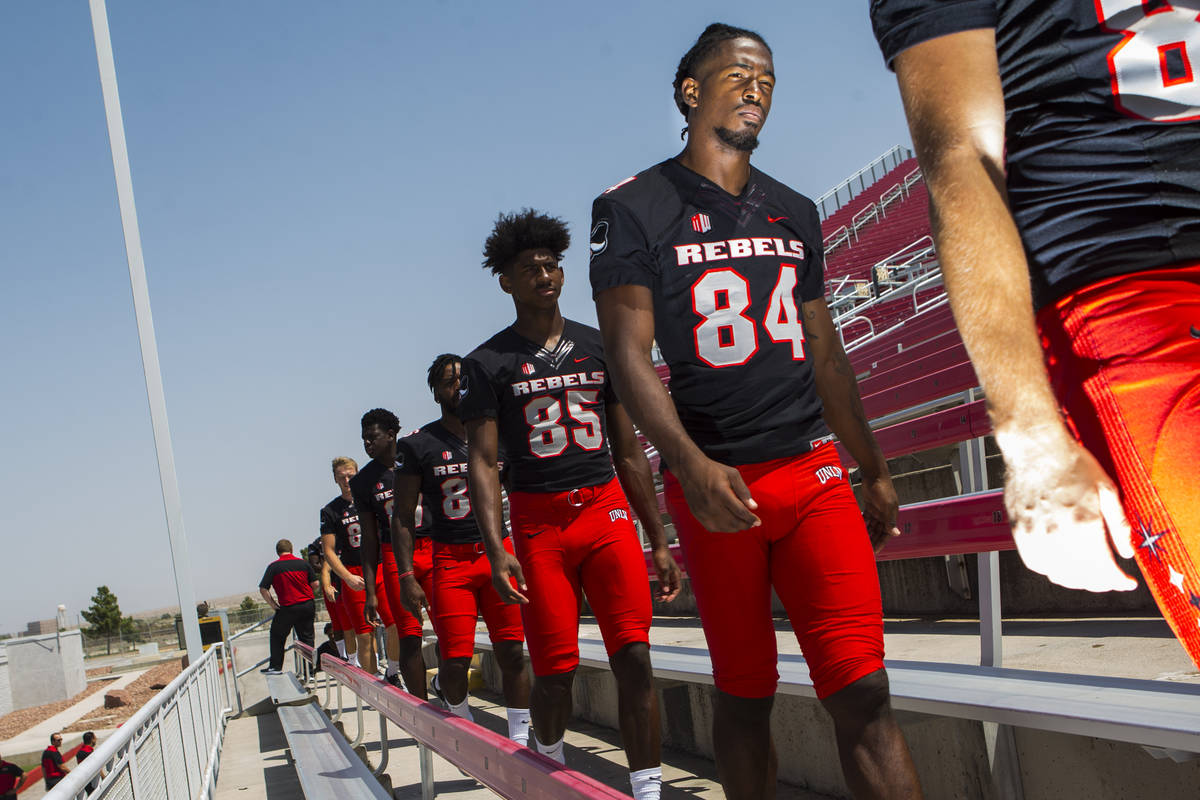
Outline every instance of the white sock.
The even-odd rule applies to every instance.
[[[399,661],[389,658],[385,660],[387,661],[386,674],[389,677],[398,673],[399,671]]]
[[[350,663],[357,668],[361,668],[361,664],[359,660],[358,652],[356,652],[350,656]]]
[[[530,713],[528,708],[507,708],[509,738],[523,746],[528,746],[530,725]]]
[[[343,660],[346,660],[346,648],[344,640],[340,640],[336,642],[336,646],[339,654]]]
[[[662,769],[660,765],[650,768],[630,772],[633,800],[660,800],[660,796],[662,780]]]
[[[469,694],[458,705],[447,701],[448,706],[451,713],[459,717],[473,722],[473,716],[469,707]]]
[[[538,752],[556,761],[561,764],[565,765],[564,740],[565,737],[550,745],[546,745],[536,738],[536,733],[533,737],[535,741]]]

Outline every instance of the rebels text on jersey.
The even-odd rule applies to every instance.
[[[378,540],[382,543],[390,543],[390,520],[393,504],[393,469],[374,458],[352,478],[349,483],[355,506],[360,512],[373,514],[376,522]]]
[[[508,457],[512,491],[548,493],[597,485],[611,480],[615,474],[607,439],[605,404],[617,402],[607,371],[598,330],[567,319],[558,345],[551,352],[506,327],[466,357],[462,363],[460,418],[467,421],[485,416],[497,419],[499,444]]]
[[[1156,3],[1139,0],[871,0],[871,15],[875,33],[888,65],[901,51],[933,38],[974,29],[994,29],[1007,118],[1005,147],[1008,199],[1029,260],[1035,304],[1039,308],[1102,278],[1200,260],[1200,76],[1191,67],[1200,57],[1200,1]]]
[[[398,440],[396,467],[397,473],[419,476],[421,483],[421,496],[430,499],[426,513],[430,534],[434,540],[449,544],[473,543],[483,541],[471,507],[467,477],[468,447],[464,441],[443,426],[439,419]],[[499,464],[502,480],[505,473],[502,451]]]
[[[594,293],[631,283],[648,287],[653,293],[656,341],[670,370],[670,390],[685,430],[710,458],[731,465],[761,462],[805,452],[828,435],[806,350],[799,304],[823,297],[822,241],[815,205],[809,200],[751,166],[747,187],[737,198],[671,158],[612,188],[593,202],[591,280]]]
[[[338,496],[320,510],[320,534],[335,536],[335,549],[343,565],[349,567],[360,567],[361,528],[356,507],[353,503]]]

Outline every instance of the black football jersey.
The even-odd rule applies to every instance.
[[[446,428],[438,419],[398,440],[396,472],[420,477],[422,497],[431,499],[427,506],[427,519],[430,523],[430,535],[437,541],[453,544],[482,542],[482,538],[471,507],[468,482],[468,444]],[[506,467],[501,450],[500,459],[500,470],[503,481]]]
[[[805,452],[828,434],[807,353],[800,304],[823,296],[823,251],[818,216],[813,202],[752,167],[747,187],[737,198],[671,158],[610,189],[594,201],[590,275],[594,293],[622,285],[643,285],[653,292],[656,341],[669,368],[671,396],[685,429],[707,456],[727,464],[755,463]]]
[[[607,438],[605,404],[617,401],[608,376],[598,329],[565,319],[563,334],[552,352],[506,327],[466,357],[462,363],[460,418],[466,421],[488,416],[497,420],[500,445],[509,460],[511,491],[536,492],[559,492],[603,483],[615,476]]]
[[[969,29],[994,28],[1006,109],[1006,170],[1010,205],[1030,262],[1035,304],[1040,307],[1102,278],[1200,260],[1200,80],[1193,77],[1191,56],[1200,57],[1200,1],[1161,3],[1137,0],[871,0],[872,24],[888,65],[903,50],[930,39]]]
[[[320,510],[320,534],[335,536],[335,550],[344,566],[361,567],[360,551],[362,532],[358,517],[356,506],[339,495]]]
[[[393,468],[377,459],[373,459],[350,480],[350,487],[355,506],[360,512],[373,514],[377,525],[379,542],[390,543],[390,520],[393,504]]]

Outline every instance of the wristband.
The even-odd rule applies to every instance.
[[[397,580],[402,580],[407,577],[415,575],[413,569],[402,573],[398,576]]]

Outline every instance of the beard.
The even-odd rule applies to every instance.
[[[719,126],[714,128],[715,133],[722,142],[733,149],[744,152],[753,152],[757,147],[759,143],[755,130],[747,128],[737,132],[727,128]]]

